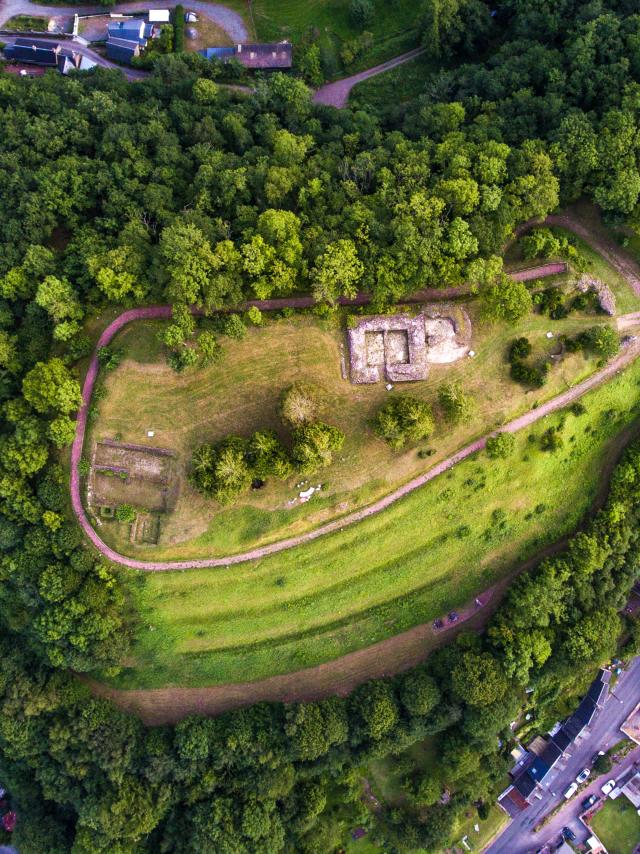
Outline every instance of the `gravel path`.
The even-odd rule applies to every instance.
[[[88,409],[98,371],[97,350],[108,344],[121,328],[135,320],[155,318],[170,318],[171,306],[156,306],[130,310],[122,314],[103,331],[90,363],[82,391],[83,403],[79,412],[71,456],[71,490],[72,506],[82,528],[97,549],[111,561],[135,569],[146,571],[165,571],[211,567],[223,567],[259,559],[306,543],[360,521],[379,512],[442,474],[463,460],[484,449],[488,435],[471,443],[424,473],[371,504],[306,533],[252,549],[235,555],[217,558],[170,561],[144,561],[121,555],[103,542],[89,521],[82,503],[78,465],[82,456]],[[613,376],[640,355],[640,341],[634,341],[606,366],[569,390],[503,426],[502,430],[514,432],[532,424],[554,411],[565,407],[587,392]],[[263,301],[260,305],[280,303],[284,301]]]
[[[313,100],[316,103],[342,108],[346,107],[351,90],[358,83],[392,69],[413,59],[424,53],[425,48],[416,48],[381,64],[356,74],[322,86],[314,93]]]
[[[153,4],[149,0],[120,3],[110,9],[100,5],[58,6],[33,3],[28,0],[0,0],[0,26],[12,17],[19,15],[32,15],[58,17],[62,15],[75,15],[125,13],[145,11],[152,7],[156,9],[173,9],[175,5],[174,0],[154,0]],[[245,24],[241,16],[235,11],[220,4],[207,2],[200,0],[189,0],[188,8],[208,18],[226,31],[235,42],[247,42],[249,38]]]

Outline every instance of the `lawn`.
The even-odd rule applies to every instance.
[[[358,37],[359,32],[352,24],[348,16],[349,0],[254,0],[252,6],[255,27],[259,41],[291,40],[295,46],[303,40],[311,38],[319,43],[326,67],[333,70],[333,77],[370,67],[417,46],[416,19],[416,6],[412,0],[374,0],[375,11],[372,22],[366,29],[373,35],[373,45],[343,71],[339,57],[342,42]]]
[[[631,854],[640,842],[640,818],[633,806],[623,795],[615,800],[607,799],[603,808],[596,813],[592,821],[593,830],[605,846],[609,854]]]
[[[465,602],[512,571],[514,567],[575,528],[595,497],[601,468],[608,455],[611,440],[637,416],[640,376],[638,361],[612,381],[582,398],[588,412],[580,416],[558,413],[518,435],[515,455],[504,463],[492,462],[484,454],[471,458],[384,511],[342,531],[259,561],[226,568],[142,574],[119,568],[123,583],[129,587],[132,608],[139,614],[131,665],[114,683],[119,687],[201,686],[256,679],[322,663],[424,623]],[[553,455],[540,450],[535,437],[564,418],[564,447]]]
[[[188,51],[197,51],[207,47],[220,46],[231,46],[233,42],[227,32],[202,14],[199,14],[197,23],[189,23],[185,25],[186,30],[194,29],[197,33],[197,39],[192,39],[188,38],[185,31],[185,49]]]

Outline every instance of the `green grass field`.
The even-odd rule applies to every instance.
[[[253,0],[253,20],[258,38],[264,41],[288,39],[295,44],[310,38],[318,42],[328,66],[334,65],[336,77],[346,72],[341,68],[339,56],[342,43],[359,35],[349,18],[349,0],[258,0]],[[416,19],[416,5],[410,0],[374,0],[375,12],[371,23],[367,28],[373,37],[373,45],[345,70],[351,73],[369,67],[417,46]]]
[[[631,854],[640,842],[640,818],[633,806],[623,795],[614,801],[608,799],[602,809],[596,813],[592,821],[593,829],[610,854]]]
[[[556,413],[518,436],[515,456],[504,463],[491,462],[484,453],[469,460],[384,511],[341,532],[257,562],[226,568],[144,574],[120,569],[123,582],[129,588],[132,608],[140,615],[131,665],[115,682],[118,687],[199,686],[249,680],[292,671],[333,659],[428,621],[462,603],[505,576],[518,564],[575,528],[593,500],[610,441],[635,417],[640,393],[640,363],[636,363],[618,377],[583,398],[588,411],[583,416],[566,415],[564,449],[552,455],[539,450],[534,438],[563,417]]]
[[[423,55],[413,60],[381,74],[359,83],[351,92],[348,105],[355,109],[372,109],[376,113],[389,109],[397,109],[412,101],[424,92],[429,78],[440,66],[427,56]]]

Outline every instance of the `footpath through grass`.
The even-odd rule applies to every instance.
[[[599,476],[612,439],[638,415],[640,365],[638,361],[620,375],[583,398],[586,414],[556,413],[518,435],[515,456],[504,462],[490,461],[485,453],[470,459],[375,516],[337,533],[257,562],[228,568],[143,574],[119,569],[139,618],[131,668],[113,682],[119,687],[202,686],[255,679],[292,671],[333,659],[428,621],[461,604],[506,575],[521,562],[576,528],[597,493]],[[537,437],[564,419],[564,446],[555,453],[541,451]]]
[[[607,799],[603,808],[597,812],[592,821],[593,829],[610,854],[631,854],[640,842],[640,817],[633,806],[626,797],[621,796],[614,801]]]

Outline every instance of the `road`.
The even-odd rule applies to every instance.
[[[414,59],[425,52],[425,48],[416,48],[378,65],[353,75],[322,86],[314,93],[313,100],[316,103],[342,108],[347,106],[349,96],[353,87],[365,80],[385,72]]]
[[[619,727],[640,700],[640,657],[636,657],[628,669],[621,675],[586,737],[582,738],[578,745],[572,745],[570,758],[556,767],[543,787],[544,793],[541,800],[537,801],[509,824],[505,830],[484,854],[524,854],[535,851],[546,843],[557,840],[564,826],[569,826],[575,832],[579,842],[584,842],[589,835],[578,818],[582,811],[581,804],[584,798],[591,794],[601,795],[600,788],[607,780],[618,776],[634,761],[640,760],[640,747],[637,748],[609,773],[593,780],[588,786],[564,806],[539,833],[534,833],[533,827],[558,804],[563,803],[563,793],[583,768],[591,765],[591,757],[600,750],[607,750],[624,736]]]

